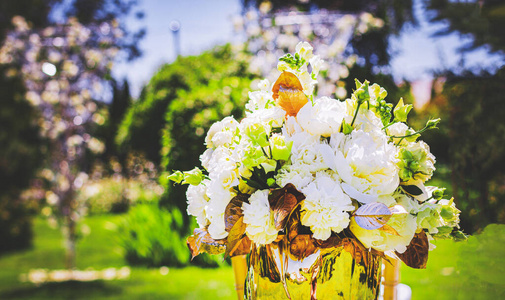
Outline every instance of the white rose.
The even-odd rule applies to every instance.
[[[226,207],[234,196],[237,195],[228,188],[224,188],[221,182],[214,180],[210,180],[207,184],[207,189],[206,194],[209,199],[206,209],[206,216],[210,223],[208,231],[213,239],[221,239],[227,236],[228,234],[225,230],[224,214]]]
[[[337,100],[326,97],[321,98],[316,100],[313,106],[311,102],[309,102],[302,107],[298,113],[296,119],[302,128],[313,135],[318,135],[328,137],[332,134],[339,132],[342,121],[347,114],[346,107],[344,103]]]
[[[207,223],[206,216],[206,208],[209,199],[206,195],[206,190],[205,181],[201,184],[196,186],[194,185],[189,185],[186,193],[188,205],[187,209],[187,213],[196,217],[197,222],[200,227],[204,227]]]
[[[275,225],[271,213],[268,197],[269,191],[267,190],[258,190],[251,195],[249,199],[249,203],[243,203],[244,223],[247,224],[246,229],[246,234],[254,243],[263,245],[272,243],[277,237],[278,232],[275,228]]]
[[[322,147],[318,136],[313,136],[306,132],[301,132],[293,135],[291,138],[287,139],[289,141],[293,141],[291,152],[291,156],[290,160],[293,165],[298,165],[304,168],[308,171],[314,173],[328,168],[327,164],[324,162],[320,147]]]
[[[307,186],[301,190],[307,198],[302,202],[301,211],[301,221],[303,225],[310,227],[314,238],[321,240],[325,240],[329,238],[332,232],[339,233],[349,225],[349,215],[348,211],[352,211],[356,208],[352,204],[351,200],[347,195],[343,193],[338,181],[336,181],[325,172],[321,172],[316,175],[316,179]]]
[[[214,150],[210,148],[209,148],[201,155],[200,156],[200,160],[203,167],[207,170],[209,170],[210,166],[209,164],[211,160]]]
[[[238,175],[237,162],[233,158],[233,154],[230,149],[222,147],[217,147],[214,151],[211,158],[208,163],[209,176],[214,182],[218,182],[225,188],[229,188],[238,185],[239,181]]]
[[[313,179],[312,175],[304,165],[298,164],[294,165],[286,165],[282,168],[281,168],[276,176],[276,183],[280,186],[284,186],[289,183],[293,184],[298,190],[300,190],[308,185]]]
[[[239,124],[234,118],[230,116],[225,118],[221,121],[214,123],[210,128],[205,139],[205,143],[208,148],[214,148],[225,144],[220,144],[214,145],[214,142],[222,143],[228,141],[227,137],[230,136],[225,134],[223,137],[217,137],[214,141],[214,136],[219,133],[223,131],[230,131],[232,134]]]

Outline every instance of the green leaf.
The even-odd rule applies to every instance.
[[[422,194],[423,194],[423,192],[420,188],[415,185],[401,185],[402,189],[407,193],[413,196],[418,196]]]

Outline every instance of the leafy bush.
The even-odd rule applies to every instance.
[[[125,253],[125,257],[130,264],[138,264],[152,266],[182,266],[188,263],[189,258],[185,243],[179,233],[179,229],[182,225],[182,217],[180,212],[176,210],[170,212],[159,208],[156,204],[142,204],[133,207],[118,228],[120,243]]]
[[[137,203],[148,203],[157,202],[164,189],[153,182],[143,183],[141,180],[110,177],[87,183],[82,189],[78,195],[78,203],[86,203],[89,214],[94,214],[117,213],[126,212],[130,205]]]
[[[244,105],[248,98],[248,92],[251,88],[252,82],[255,77],[246,71],[246,62],[237,55],[232,53],[230,47],[222,47],[211,53],[204,53],[199,59],[192,62],[194,73],[198,73],[199,81],[190,81],[187,89],[179,89],[175,97],[168,106],[165,116],[165,127],[163,128],[162,147],[161,153],[163,170],[169,172],[173,170],[190,170],[196,165],[200,165],[199,156],[205,149],[204,141],[206,133],[213,123],[227,116],[232,115],[237,119],[243,116]],[[186,211],[186,201],[181,201],[185,196],[186,187],[170,185],[162,180],[166,177],[162,174],[160,178],[167,192],[163,199],[168,205],[177,207],[182,211]],[[186,224],[190,224],[187,217]],[[210,61],[213,65],[208,65]]]
[[[151,267],[168,266],[183,266],[188,264],[190,260],[190,255],[186,245],[186,237],[181,235],[183,220],[181,212],[177,209],[167,210],[159,208],[157,204],[140,204],[131,208],[128,214],[118,226],[118,236],[120,244],[123,249],[126,260],[133,265],[146,265]],[[196,257],[192,264],[203,266],[214,267],[222,264],[223,260],[222,256],[211,257],[211,256]]]
[[[164,141],[162,145],[162,131],[170,120],[166,118],[167,110],[172,102],[176,102],[194,109],[202,109],[211,106],[215,106],[216,112],[207,112],[204,117],[214,120],[220,115],[227,115],[237,102],[237,91],[233,95],[229,95],[229,87],[236,89],[242,82],[249,83],[252,76],[246,72],[246,64],[238,55],[234,54],[230,45],[226,45],[203,53],[197,56],[179,57],[174,63],[163,65],[143,89],[138,99],[129,108],[119,128],[116,141],[123,151],[134,151],[143,152],[149,160],[159,164],[161,160],[160,151],[167,145]],[[206,98],[215,98],[204,103],[198,103],[184,98],[189,94],[193,94],[196,90],[210,86]],[[232,87],[229,81],[224,84],[220,83],[221,79],[234,77]],[[221,112],[217,109],[223,108],[224,104],[226,111]],[[163,156],[167,154],[167,149],[163,149]],[[176,121],[184,123],[190,119]],[[244,100],[247,95],[240,96]],[[223,93],[223,87],[228,86]],[[216,103],[222,103],[219,108]],[[209,119],[207,123],[213,123]],[[196,135],[193,130],[192,135]]]

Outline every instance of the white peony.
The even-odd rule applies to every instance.
[[[206,216],[206,208],[209,199],[206,194],[206,188],[205,184],[209,182],[206,180],[199,185],[189,185],[186,194],[188,206],[187,209],[187,213],[196,217],[197,222],[200,227],[204,227],[207,223]]]
[[[289,183],[293,184],[298,191],[305,187],[311,182],[313,181],[313,176],[304,165],[298,164],[293,165],[286,165],[281,168],[275,178],[278,185],[282,187]]]
[[[214,123],[210,128],[205,139],[205,143],[207,146],[207,148],[213,148],[231,143],[232,138],[235,130],[239,124],[233,117],[230,116],[225,118],[221,121]]]
[[[389,251],[396,251],[400,253],[405,252],[413,237],[417,229],[416,217],[410,214],[398,204],[395,208],[397,208],[398,213],[394,213],[387,224],[397,231],[398,235],[380,230],[381,229],[369,230],[359,227],[353,217],[350,223],[349,228],[358,239],[358,240],[362,242],[365,247],[374,249],[382,252]]]
[[[398,168],[396,165],[397,148],[392,144],[388,143],[387,138],[384,134],[378,135],[377,131],[366,132],[362,130],[355,130],[344,139],[339,135],[333,135],[340,141],[340,145],[330,142],[331,146],[322,146],[323,157],[329,168],[337,172],[345,183],[342,186],[347,194],[353,198],[361,202],[366,203],[377,201],[381,196],[392,194],[397,188],[399,184]]]
[[[322,97],[314,102],[314,106],[310,101],[301,108],[296,117],[298,122],[303,129],[313,135],[320,136],[329,137],[331,134],[339,132],[342,121],[347,114],[345,103],[326,97]]]
[[[206,210],[206,216],[210,223],[208,230],[212,238],[216,239],[220,239],[225,238],[228,234],[225,230],[224,214],[226,207],[234,196],[236,195],[232,190],[228,188],[224,188],[221,182],[217,180],[210,180],[207,184],[207,189],[206,194],[209,199],[208,204]]]
[[[207,170],[209,170],[210,166],[209,164],[211,160],[214,151],[215,150],[210,148],[205,150],[203,154],[199,156],[202,166]]]
[[[301,223],[306,226],[309,226],[313,233],[313,237],[320,240],[325,240],[330,237],[332,231],[338,233],[347,227],[349,223],[349,215],[348,211],[352,211],[355,209],[350,198],[342,191],[339,182],[324,172],[321,172],[316,175],[316,179],[307,186],[301,190],[306,197],[302,204]]]
[[[278,232],[275,228],[275,226],[268,199],[269,190],[258,190],[251,195],[249,199],[249,203],[244,203],[242,207],[244,215],[243,223],[247,224],[246,229],[246,234],[254,243],[264,245],[269,244],[274,241],[277,237]]]
[[[237,168],[237,163],[233,157],[233,152],[229,148],[219,147],[214,150],[214,151],[207,165],[208,166],[209,176],[213,181],[218,182],[225,188],[229,188],[238,185],[239,181],[239,176]]]
[[[319,136],[313,136],[306,132],[299,132],[286,139],[288,142],[292,141],[293,143],[291,151],[291,161],[293,165],[296,165],[304,168],[308,171],[314,173],[318,171],[324,170],[328,168],[323,159],[323,155],[321,152],[321,144]]]

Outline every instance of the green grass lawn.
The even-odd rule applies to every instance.
[[[235,299],[233,272],[230,266],[217,269],[205,269],[190,267],[179,269],[170,267],[168,275],[162,275],[159,270],[137,267],[132,267],[130,279],[126,280],[86,282],[72,282],[37,285],[19,282],[19,275],[35,268],[60,269],[64,267],[64,254],[60,230],[50,228],[44,220],[37,219],[35,223],[35,237],[33,249],[6,255],[0,257],[0,299]],[[402,282],[408,284],[413,290],[413,299],[505,299],[505,225],[491,225],[480,235],[472,237],[466,243],[454,243],[450,241],[437,241],[437,248],[430,255],[427,270],[414,270],[404,266],[402,270]],[[88,217],[85,222],[91,229],[90,235],[81,239],[78,245],[77,267],[81,269],[92,268],[99,270],[111,267],[121,267],[126,264],[115,242],[114,231],[109,229],[122,217],[120,215]]]

